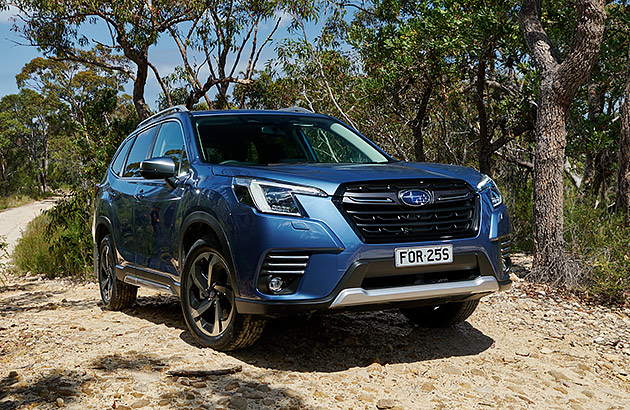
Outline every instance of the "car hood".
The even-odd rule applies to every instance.
[[[466,167],[431,163],[393,162],[381,164],[334,164],[312,163],[290,164],[276,164],[265,166],[256,166],[212,165],[212,170],[215,175],[252,177],[268,179],[316,187],[331,195],[335,193],[340,184],[365,181],[393,180],[435,178],[451,178],[463,180],[475,188],[483,176],[477,171]]]

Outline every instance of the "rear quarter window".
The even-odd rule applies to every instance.
[[[130,138],[122,145],[117,154],[113,162],[112,161],[111,169],[114,174],[119,175],[121,174],[122,168],[128,153],[130,147],[134,139]]]

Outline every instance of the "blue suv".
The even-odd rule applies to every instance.
[[[408,319],[424,327],[448,326],[463,321],[475,311],[481,297],[510,286],[509,215],[494,181],[472,169],[458,166],[397,161],[356,131],[336,119],[297,108],[274,111],[214,111],[190,112],[183,107],[172,107],[142,122],[120,147],[97,190],[93,228],[95,269],[104,306],[115,311],[133,305],[139,285],[178,294],[187,326],[199,344],[219,350],[232,350],[252,345],[261,335],[267,318],[287,314],[399,308]]]

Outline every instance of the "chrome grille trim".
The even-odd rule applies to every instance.
[[[350,184],[343,187],[336,197],[336,202],[341,211],[364,243],[387,243],[418,242],[447,239],[469,238],[477,235],[479,214],[479,199],[474,190],[464,181],[455,179],[426,179],[422,180],[386,181],[376,181]],[[422,206],[412,207],[404,204],[398,196],[401,190],[416,189],[430,192],[433,197],[433,202]]]
[[[288,253],[272,252],[266,256],[262,264],[261,275],[280,275],[284,274],[303,275],[307,267],[310,256],[309,254],[302,254]]]

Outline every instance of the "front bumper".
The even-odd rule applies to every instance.
[[[507,272],[497,279],[489,259],[482,252],[455,254],[453,264],[400,269],[395,267],[393,258],[381,259],[361,260],[354,262],[346,272],[336,288],[324,298],[295,300],[289,295],[280,299],[252,299],[236,298],[237,312],[244,314],[271,315],[282,315],[303,312],[330,312],[344,310],[378,310],[390,308],[440,304],[479,298],[497,291],[509,289],[512,282]],[[454,280],[440,283],[440,278],[451,276]],[[394,285],[402,282],[406,283],[400,287]],[[388,283],[393,286],[382,285]]]
[[[329,198],[309,197],[300,197],[300,203],[308,212],[308,218],[293,218],[259,213],[243,205],[234,214],[236,230],[231,242],[239,288],[236,306],[239,313],[250,314],[280,315],[303,311],[369,310],[445,303],[478,298],[496,291],[509,288],[511,281],[503,268],[502,241],[510,232],[508,213],[504,205],[495,209],[488,203],[482,204],[478,231],[475,237],[468,238],[411,243],[367,244],[362,242]],[[295,291],[291,294],[273,295],[260,292],[257,284],[266,256],[274,252],[309,254],[309,261]],[[399,247],[419,246],[452,243],[454,259],[452,264],[396,269],[394,262],[395,249]]]

